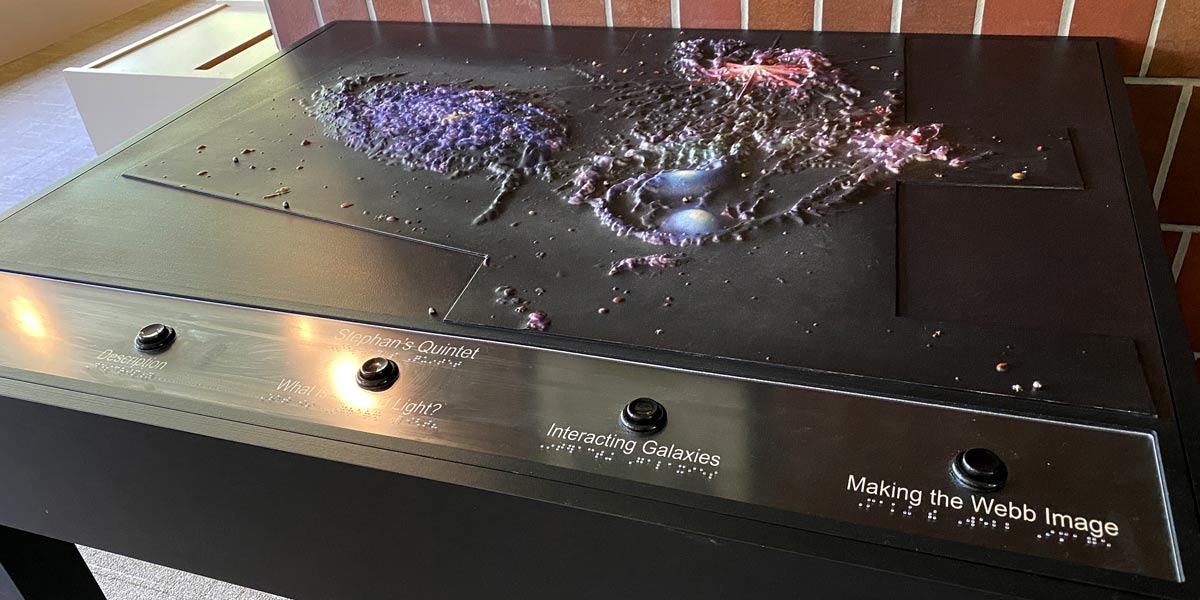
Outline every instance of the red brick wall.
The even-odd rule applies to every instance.
[[[1200,358],[1200,161],[1200,93],[1192,93],[1200,78],[1200,0],[267,0],[280,44],[288,45],[325,23],[340,19],[376,19],[380,20],[601,26],[754,28],[1005,34],[1112,36],[1119,40],[1119,51],[1147,168],[1162,224],[1194,350]]]

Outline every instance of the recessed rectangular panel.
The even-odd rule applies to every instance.
[[[1023,344],[1046,348],[1052,340],[1075,340],[1050,353],[1058,368],[1047,372],[1044,363],[1029,362],[1021,356],[1025,348],[1009,346],[994,356],[995,364],[1005,363],[1004,372],[989,374],[1027,390],[1034,385],[1066,388],[1085,396],[1106,397],[1126,409],[1153,412],[1135,334],[1139,331],[1138,306],[1120,302],[1118,297],[1135,291],[1128,282],[1117,282],[1107,275],[1112,269],[1138,269],[1119,250],[1121,244],[1098,244],[1088,233],[1085,219],[1063,220],[1056,217],[1064,210],[1081,213],[1114,211],[1113,206],[1098,206],[1084,196],[1048,190],[1010,190],[902,184],[897,197],[897,314],[918,321],[955,323],[946,327],[952,331],[964,325],[1029,332]]]
[[[342,226],[141,183],[129,193],[115,194],[99,179],[87,202],[74,203],[69,195],[51,195],[7,217],[0,225],[5,247],[0,259],[1,268],[200,298],[393,323],[429,320],[429,308],[445,314],[482,264],[483,256],[419,241],[406,240],[352,227]]]
[[[1121,252],[1121,239],[1099,242],[1090,234],[1088,215],[1126,210],[1088,197],[1053,191],[902,185],[898,196],[899,314],[911,318],[1037,329],[1048,332],[1128,335],[1136,330],[1140,306],[1120,302],[1142,282],[1112,279],[1113,270],[1130,271],[1141,267],[1137,259]],[[1064,212],[1081,216],[1076,219],[1062,219]]]

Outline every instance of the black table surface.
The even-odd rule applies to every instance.
[[[670,47],[681,36],[617,31],[566,36],[532,28],[473,30],[340,27],[295,50],[148,137],[0,223],[7,245],[0,267],[191,296],[485,336],[504,328],[525,343],[580,343],[612,354],[646,348],[670,362],[684,355],[857,375],[1006,397],[1009,405],[1049,402],[1153,414],[1165,400],[1163,364],[1108,93],[1096,42],[751,32],[742,36],[756,43],[816,48],[828,54],[868,96],[901,89],[905,121],[944,124],[949,140],[991,139],[994,155],[938,180],[920,168],[860,192],[853,205],[808,225],[781,222],[748,233],[744,241],[683,248],[689,262],[661,273],[607,274],[611,261],[665,250],[606,230],[585,207],[571,206],[553,189],[566,179],[523,186],[492,223],[469,225],[495,191],[482,176],[456,179],[384,165],[327,138],[299,102],[340,75],[405,72],[408,79],[518,87],[546,93],[570,115],[572,152],[587,157],[617,124],[588,120],[586,107],[604,95],[577,73],[587,67],[618,79],[623,68],[665,70]],[[546,336],[519,332],[525,316],[496,307],[494,289],[511,285],[553,320]],[[395,274],[420,263],[429,275],[427,284],[398,289]],[[284,198],[262,199],[283,185],[292,191]],[[444,323],[429,323],[430,306],[446,317]],[[1031,171],[1023,182],[1008,177],[1018,169]],[[1033,151],[1054,142],[1054,154]]]
[[[685,248],[690,262],[661,274],[607,275],[612,259],[662,251],[599,226],[587,208],[568,205],[550,182],[522,187],[497,220],[473,227],[469,219],[490,198],[489,183],[479,178],[452,179],[381,164],[327,139],[298,102],[339,76],[402,71],[414,78],[542,90],[573,111],[595,101],[578,71],[663,63],[677,31],[337,23],[99,160],[0,220],[0,269],[180,296],[586,352],[711,371],[920,396],[929,400],[1151,429],[1161,434],[1173,492],[1190,496],[1181,431],[1197,424],[1175,405],[1181,394],[1192,394],[1190,360],[1111,44],[1106,40],[784,32],[703,32],[787,47],[809,47],[826,52],[868,94],[898,87],[907,123],[944,123],[949,139],[992,140],[996,154],[971,177],[936,179],[921,169],[865,190],[855,204],[810,224],[777,224],[749,233],[744,241]],[[497,308],[494,289],[511,285],[554,319],[548,332],[521,330],[522,318]],[[1044,143],[1056,151],[1024,181],[1007,177]],[[571,133],[580,153],[592,149],[599,125],[580,120]],[[288,208],[262,196],[286,184]],[[256,149],[236,166],[229,160],[247,146]]]

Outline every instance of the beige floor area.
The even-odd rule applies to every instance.
[[[211,2],[200,0],[159,0],[21,59],[0,66],[0,213],[96,158],[95,154],[61,72],[64,68],[83,65],[181,20],[210,6]],[[275,596],[89,548],[80,549],[109,600],[283,600]]]
[[[32,195],[96,157],[61,71],[66,68],[82,66],[211,6],[212,0],[158,0],[15,61],[0,65],[0,211]]]

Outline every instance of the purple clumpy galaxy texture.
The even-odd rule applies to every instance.
[[[568,133],[566,120],[553,110],[537,103],[535,96],[521,92],[422,82],[407,82],[394,75],[347,77],[332,86],[323,86],[313,94],[307,111],[324,124],[327,135],[378,160],[408,168],[459,176],[484,171],[499,182],[495,199],[473,222],[481,223],[499,216],[504,199],[521,186],[529,176],[551,177],[551,157],[565,146]]]
[[[310,112],[325,124],[328,134],[350,147],[378,159],[412,168],[442,173],[469,172],[491,165],[501,168],[532,168],[544,162],[566,143],[567,128],[564,120],[549,109],[539,106],[525,93],[405,81],[383,76],[346,78],[331,87],[323,87],[314,94]]]
[[[579,168],[561,188],[569,203],[588,205],[605,228],[656,245],[684,246],[740,238],[748,231],[782,219],[804,222],[823,216],[858,190],[890,178],[912,163],[939,161],[956,168],[964,163],[941,138],[940,124],[906,125],[892,121],[900,100],[895,92],[868,99],[849,83],[848,76],[822,53],[806,48],[759,48],[739,40],[698,38],[676,42],[664,77],[619,80],[599,75],[593,81],[600,102],[589,108],[609,123],[611,136],[578,141],[584,158],[569,159]],[[459,176],[482,171],[496,183],[496,197],[473,221],[481,224],[498,216],[508,198],[532,176],[554,180],[568,136],[567,118],[532,93],[405,80],[401,74],[346,77],[315,92],[307,110],[325,125],[326,134],[376,159],[408,168]],[[817,176],[778,182],[776,177],[817,172]]]
[[[915,162],[943,161],[952,167],[962,166],[963,159],[951,158],[952,148],[940,140],[940,124],[909,126],[892,122],[899,99],[895,92],[887,93],[885,102],[866,101],[828,57],[809,49],[755,48],[740,40],[699,38],[677,42],[669,65],[677,81],[652,83],[625,92],[617,113],[632,120],[632,127],[617,145],[581,166],[567,190],[568,203],[590,205],[601,223],[619,235],[631,236],[651,244],[681,246],[739,238],[747,231],[784,218],[804,222],[821,216],[861,188],[883,180]],[[720,224],[714,231],[666,231],[660,226],[662,218],[674,211],[699,207],[709,210]],[[771,184],[772,177],[813,170],[826,169],[830,176],[810,189],[787,198],[789,186]],[[738,174],[718,184],[719,170]],[[713,182],[707,191],[696,191],[698,181]]]

